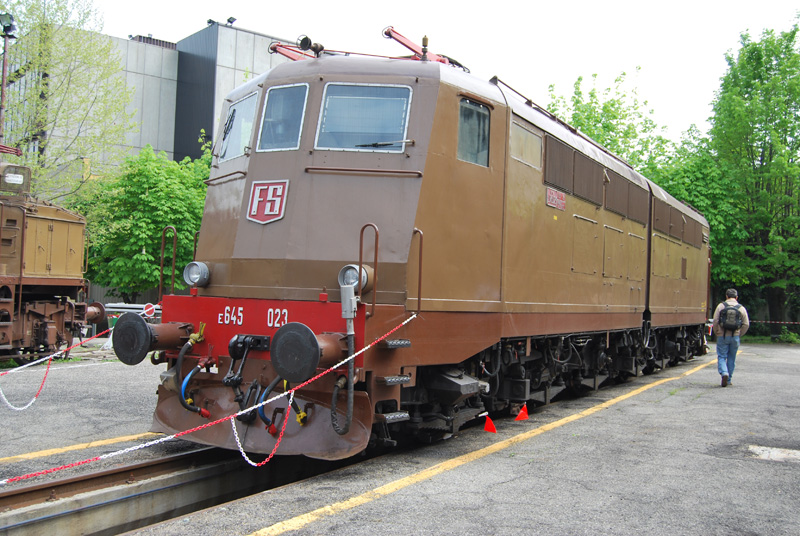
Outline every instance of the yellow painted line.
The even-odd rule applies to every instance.
[[[716,362],[712,360],[689,370],[677,376],[662,379],[635,389],[625,394],[572,415],[517,435],[484,448],[460,456],[438,464],[424,470],[379,487],[352,498],[325,506],[254,532],[248,536],[276,536],[289,531],[298,530],[318,520],[365,504],[468,463],[498,452],[524,441],[601,411],[652,388],[674,380],[688,376]]]
[[[0,464],[12,463],[20,461],[60,454],[66,452],[108,445],[151,438],[163,435],[159,433],[148,432],[140,434],[124,436],[80,444],[28,453],[10,457],[0,458]]]

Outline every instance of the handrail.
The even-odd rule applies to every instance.
[[[228,179],[236,175],[241,175],[241,177],[233,177],[236,179],[240,178],[244,178],[248,175],[246,171],[236,170],[213,178],[209,177],[210,178],[204,180],[203,182],[208,185],[212,185],[219,181],[223,179]]]
[[[356,168],[334,167],[310,166],[305,168],[305,173],[357,173],[383,175],[406,175],[420,178],[424,175],[421,171],[415,170],[384,169],[376,168]]]
[[[359,263],[358,279],[359,283],[357,286],[358,290],[357,294],[360,298],[362,293],[360,282],[363,266],[363,247],[364,233],[367,227],[372,227],[375,232],[374,257],[373,276],[373,283],[372,287],[373,299],[371,312],[367,312],[367,318],[374,315],[376,305],[377,293],[378,269],[379,229],[374,223],[367,223],[362,228],[360,232]]]
[[[423,246],[423,232],[419,229],[415,227],[412,233],[412,241],[415,234],[419,234],[419,261],[418,284],[418,299],[417,314],[421,314],[421,306],[422,270]]]
[[[168,230],[172,230],[173,236],[172,275],[171,294],[174,294],[175,272],[175,268],[177,249],[177,232],[174,226],[166,226],[162,231],[161,253],[160,266],[159,298],[158,301],[161,302],[163,295],[163,279],[164,257],[166,234]]]
[[[19,248],[20,254],[18,290],[18,294],[17,298],[18,304],[17,314],[22,324],[22,331],[23,335],[28,332],[27,321],[28,314],[23,314],[22,302],[23,292],[23,281],[25,262],[25,254],[27,235],[27,209],[23,206],[21,207],[22,216],[21,239]]]
[[[197,243],[198,243],[200,231],[196,231],[194,235],[194,241],[193,252],[192,261],[196,260]]]

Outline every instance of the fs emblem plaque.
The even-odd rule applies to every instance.
[[[289,180],[281,180],[279,181],[254,181],[252,184],[250,198],[247,213],[247,219],[262,224],[267,224],[282,219],[284,215]]]

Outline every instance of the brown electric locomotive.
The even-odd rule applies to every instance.
[[[0,163],[0,360],[12,358],[22,365],[71,345],[73,339],[89,323],[101,322],[106,317],[102,304],[96,303],[89,305],[82,301],[86,294],[87,283],[83,276],[85,219],[80,215],[49,203],[32,198],[29,194],[31,175],[29,168],[8,163]],[[3,147],[1,152],[11,152],[11,148]]]
[[[174,434],[238,412],[235,427],[245,451],[270,453],[286,426],[276,452],[336,460],[410,435],[429,440],[447,435],[484,412],[548,402],[558,388],[578,389],[651,371],[703,353],[709,277],[708,225],[703,216],[675,199],[613,155],[496,79],[479,81],[453,60],[412,45],[390,28],[384,32],[413,50],[411,58],[381,58],[328,53],[305,38],[295,47],[273,45],[273,49],[298,61],[282,64],[233,91],[224,103],[224,120],[217,139],[196,258],[183,273],[192,290],[189,296],[164,296],[161,325],[150,325],[134,314],[122,315],[112,335],[116,354],[127,364],[137,364],[152,350],[151,362],[165,363],[154,418],[154,430]],[[186,439],[236,449],[231,425],[215,425],[190,433]],[[271,398],[301,384],[292,401]]]

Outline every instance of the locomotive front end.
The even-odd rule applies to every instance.
[[[139,364],[151,351],[151,363],[164,364],[153,430],[170,433],[192,430],[185,438],[207,444],[259,453],[297,454],[326,459],[341,459],[363,451],[370,442],[375,412],[369,344],[390,323],[406,319],[406,262],[411,245],[425,151],[417,149],[410,133],[417,115],[418,138],[429,136],[431,110],[411,108],[412,96],[421,92],[420,71],[430,67],[400,64],[387,70],[387,60],[332,58],[282,65],[231,93],[226,118],[218,137],[195,260],[183,270],[189,296],[167,295],[162,302],[162,324],[152,325],[131,314],[122,315],[112,337],[116,354],[126,364]],[[237,413],[231,424],[202,425]]]

